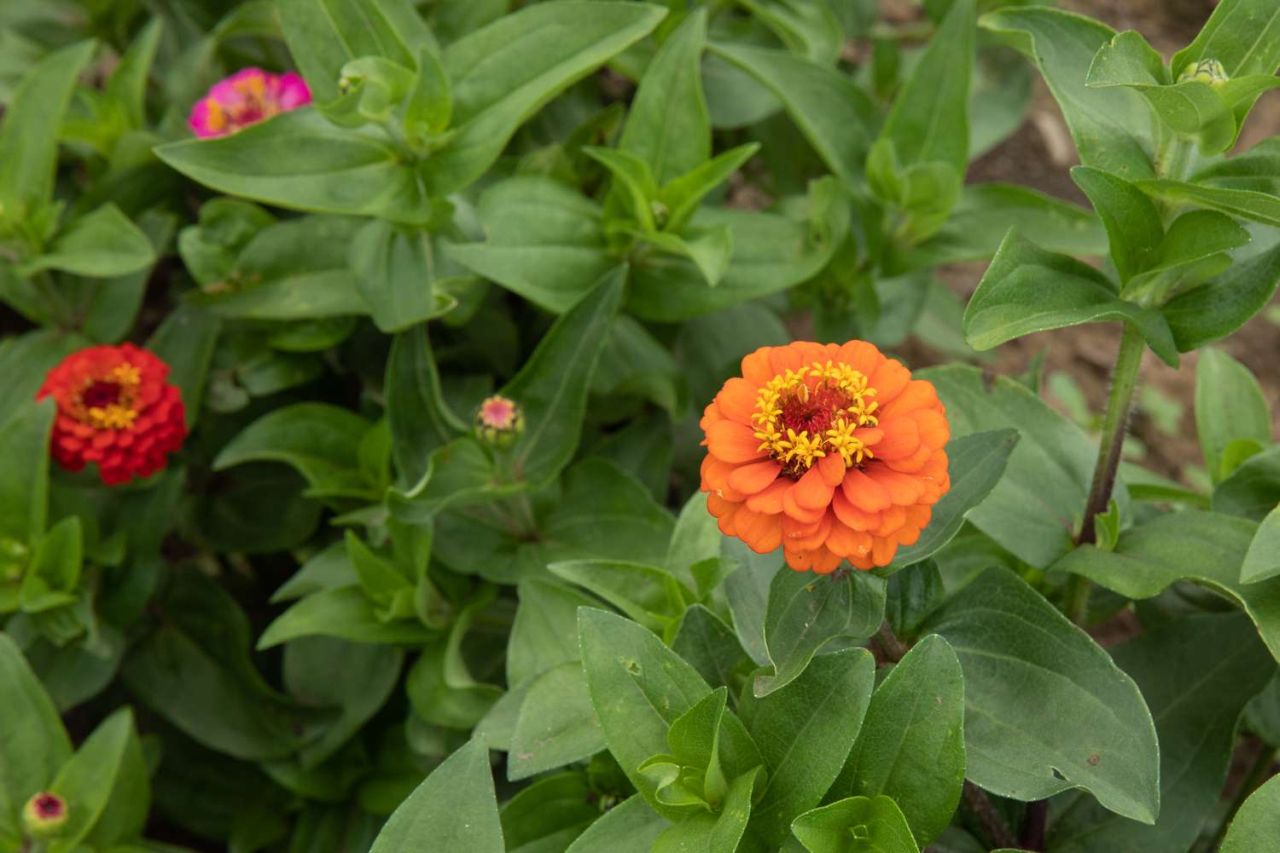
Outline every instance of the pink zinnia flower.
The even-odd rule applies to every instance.
[[[205,96],[194,105],[189,118],[189,126],[199,138],[212,138],[226,135],[284,112],[310,104],[311,94],[303,78],[295,72],[275,74],[251,67],[243,69],[214,85]]]

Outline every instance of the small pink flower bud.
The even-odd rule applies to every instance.
[[[477,411],[475,418],[476,435],[480,440],[493,447],[504,448],[510,446],[524,429],[523,413],[515,402],[497,394],[484,400]]]

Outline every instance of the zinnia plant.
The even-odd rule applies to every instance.
[[[1280,449],[1275,445],[1280,271],[1280,7],[1275,0],[1121,4],[1099,0],[740,0],[221,0],[210,2],[0,1],[0,853],[846,853],[1276,853],[1280,838]]]

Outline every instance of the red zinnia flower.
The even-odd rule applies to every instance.
[[[705,411],[701,423],[709,453],[702,463],[702,490],[709,493],[707,506],[724,534],[736,536],[760,554],[782,547],[791,569],[830,573],[845,559],[861,570],[890,564],[899,545],[912,545],[931,518],[931,507],[950,487],[944,447],[950,435],[945,411],[931,382],[912,379],[909,370],[867,342],[852,341],[843,345],[798,342],[782,347],[764,347],[742,359],[742,377],[730,378]]]
[[[183,404],[177,387],[167,382],[168,365],[151,353],[127,343],[120,346],[95,346],[72,353],[50,370],[36,398],[54,397],[58,411],[53,430],[51,451],[55,460],[66,469],[79,472],[87,463],[97,463],[102,481],[110,486],[153,474],[165,467],[167,454],[179,449],[186,435]]]

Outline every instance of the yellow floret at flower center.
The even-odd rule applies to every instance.
[[[136,419],[137,391],[141,381],[140,373],[137,367],[127,363],[121,363],[104,376],[86,380],[77,397],[72,414],[79,420],[97,429],[129,429]]]
[[[855,434],[857,429],[877,425],[875,389],[868,386],[867,377],[847,364],[828,361],[824,364],[817,362],[776,376],[760,389],[752,418],[756,437],[761,442],[759,449],[768,453],[792,473],[800,473],[810,468],[819,459],[832,454],[839,455],[847,468],[872,457],[872,452]]]

